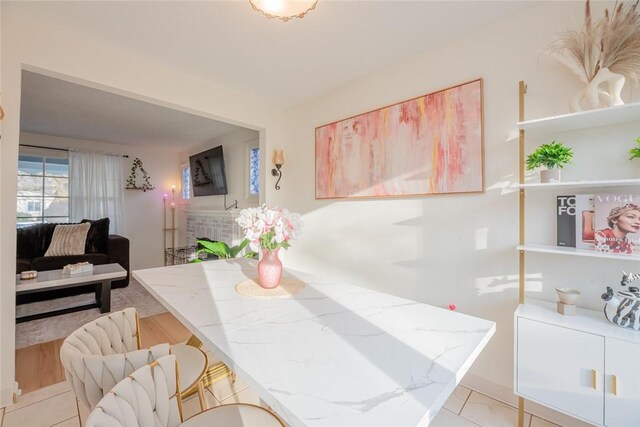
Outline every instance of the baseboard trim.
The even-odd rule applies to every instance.
[[[469,373],[461,380],[461,385],[513,407],[517,408],[518,402],[518,397],[514,394],[511,388]],[[525,411],[543,419],[564,427],[589,427],[591,425],[556,411],[552,409],[530,401],[525,399]]]
[[[0,391],[0,408],[2,408],[10,405],[14,403],[14,389],[12,388],[5,388]]]

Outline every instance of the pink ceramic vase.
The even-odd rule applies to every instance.
[[[260,286],[266,289],[272,289],[278,286],[281,280],[283,266],[278,256],[279,248],[271,251],[263,248],[262,251],[262,257],[258,263],[258,281]]]

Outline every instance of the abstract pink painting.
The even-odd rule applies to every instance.
[[[404,196],[455,193],[484,192],[483,96],[482,79],[473,81],[316,128],[315,132],[316,154],[316,199]]]

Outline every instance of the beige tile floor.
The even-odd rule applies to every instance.
[[[20,396],[17,403],[4,409],[0,409],[0,427],[81,427],[81,420],[86,420],[88,413],[82,406],[77,407],[75,398],[67,383],[63,382]],[[432,423],[432,427],[515,427],[517,423],[517,410],[512,407],[462,386],[458,386]],[[221,404],[237,402],[260,404],[260,400],[256,394],[252,392],[239,377],[234,385],[228,378],[215,383],[206,390],[209,406],[213,407]],[[196,394],[187,399],[184,405],[185,418],[192,416],[200,411],[199,403]],[[525,427],[557,427],[556,425],[526,413]]]

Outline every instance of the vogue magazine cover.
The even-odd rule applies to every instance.
[[[595,251],[619,254],[640,254],[640,195],[634,194],[596,194],[594,198],[595,210]]]

